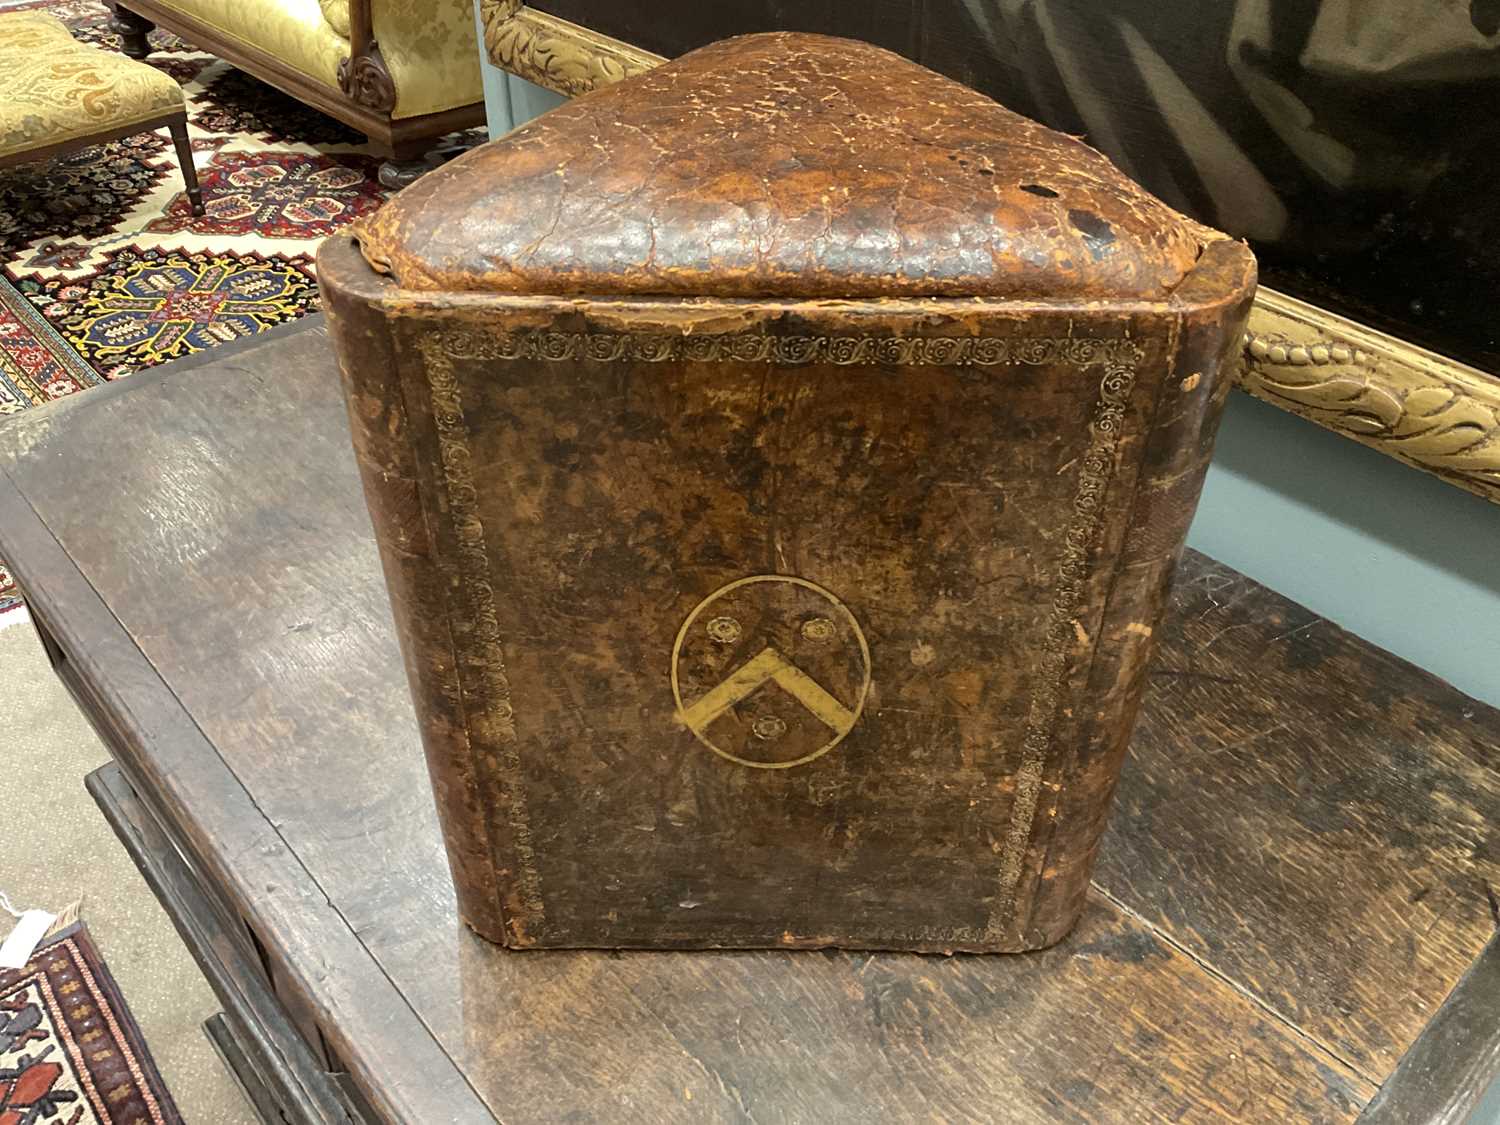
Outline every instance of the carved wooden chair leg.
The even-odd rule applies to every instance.
[[[156,27],[151,21],[119,5],[112,5],[114,14],[108,25],[110,30],[122,36],[122,52],[133,59],[144,59],[152,52],[147,36]]]
[[[187,121],[185,111],[181,118],[170,123],[169,127],[181,168],[193,215],[200,216],[206,212],[195,166],[193,152],[187,129]]]

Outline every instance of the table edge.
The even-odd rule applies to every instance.
[[[373,1108],[392,1121],[493,1122],[497,1117],[469,1082],[242,784],[22,494],[6,468],[0,464],[0,555],[7,559],[25,597],[54,628],[54,636],[112,713],[134,718],[133,730],[149,730],[154,744],[176,744],[180,769],[158,770],[127,732],[107,746],[129,778],[146,781],[142,795],[189,858],[212,876],[240,912],[266,930],[281,933],[297,928],[315,939],[309,945],[323,962],[337,961],[347,981],[342,1003],[309,985],[303,970],[275,949],[267,950],[319,1016],[319,1023]],[[409,1078],[392,1082],[388,1065],[379,1067],[380,1083],[350,1026],[386,1037],[400,1035]],[[223,832],[206,848],[183,797],[181,778],[191,779],[196,800],[216,789],[223,802]],[[71,606],[65,618],[54,612],[59,602]],[[225,854],[236,856],[233,866],[223,861]],[[295,927],[281,924],[296,916]]]

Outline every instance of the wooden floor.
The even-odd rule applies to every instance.
[[[1499,963],[1481,957],[1495,932],[1500,871],[1500,715],[1200,555],[1185,559],[1085,920],[1061,946],[1036,955],[969,957],[776,952],[721,954],[502,953],[454,922],[451,888],[324,332],[317,325],[267,343],[125,381],[22,416],[0,429],[0,540],[67,675],[147,804],[209,892],[251,927],[282,1002],[383,1119],[407,1121],[1125,1121],[1261,1121],[1430,1120],[1473,1101],[1500,1057]]]

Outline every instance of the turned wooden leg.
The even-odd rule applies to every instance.
[[[196,216],[203,216],[205,209],[195,167],[193,153],[187,130],[186,114],[182,118],[169,124],[191,206],[192,213]]]
[[[394,190],[398,190],[407,186],[426,172],[431,170],[434,165],[425,158],[403,160],[391,159],[383,161],[378,170],[378,179],[382,186]]]
[[[391,154],[378,169],[378,181],[385,187],[398,190],[408,185],[421,175],[438,167],[468,150],[473,145],[459,141],[436,145],[434,139],[428,138],[423,140],[404,142],[396,145],[390,150]]]
[[[114,15],[109,22],[109,29],[123,37],[122,48],[124,54],[135,59],[144,59],[150,54],[151,48],[146,37],[155,26],[151,21],[117,4],[113,6]]]

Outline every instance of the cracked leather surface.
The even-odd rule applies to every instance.
[[[1179,283],[1198,257],[1203,231],[1137,186],[1089,146],[1022,117],[957,83],[868,44],[814,35],[773,33],[723,40],[635,78],[579,98],[421,178],[355,231],[368,262],[410,290],[838,298],[935,296],[1159,298]]]

